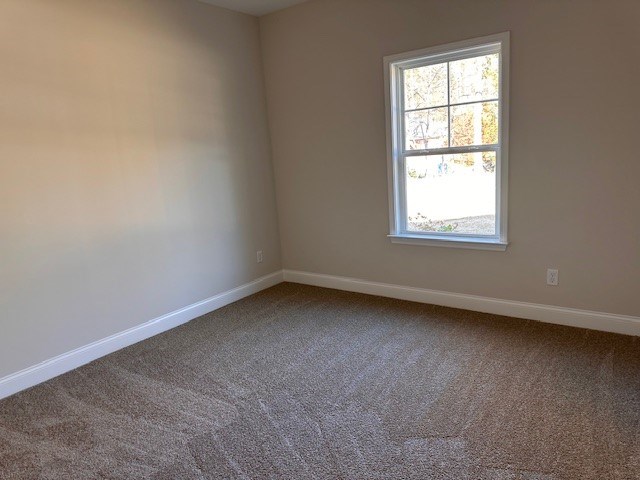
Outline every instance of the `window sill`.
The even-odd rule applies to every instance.
[[[432,246],[454,248],[497,251],[505,251],[509,243],[496,240],[479,237],[454,237],[444,238],[440,236],[416,235],[407,234],[397,235],[388,235],[392,243],[400,244]]]

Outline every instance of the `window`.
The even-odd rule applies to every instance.
[[[508,70],[509,46],[509,32],[393,56],[385,57],[385,78],[388,97],[387,102],[390,214],[390,239],[396,243],[421,244],[497,250],[505,250],[507,245]]]

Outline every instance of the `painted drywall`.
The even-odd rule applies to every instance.
[[[640,29],[640,1],[563,0],[545,1],[513,0],[315,0],[263,17],[260,21],[284,265],[286,269],[353,277],[371,281],[528,302],[639,316],[640,312],[640,199],[637,131],[640,108]],[[382,61],[383,56],[511,30],[511,93],[509,209],[509,247],[506,253],[391,244],[388,238],[388,209],[384,98]],[[559,268],[561,285],[552,288],[546,285],[546,267]]]
[[[191,0],[3,0],[0,4],[0,326],[0,377],[228,290],[281,268],[271,161],[257,19]],[[256,264],[256,250],[264,250],[264,263]]]

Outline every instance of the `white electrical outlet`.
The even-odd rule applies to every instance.
[[[547,285],[553,286],[557,286],[559,282],[559,271],[556,269],[548,269],[547,272]]]
[[[257,251],[256,255],[257,261],[257,263],[262,263],[263,261],[263,251]]]

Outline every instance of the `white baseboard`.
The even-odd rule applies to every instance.
[[[530,319],[555,324],[603,331],[636,336],[640,336],[640,317],[615,314],[515,301],[417,288],[374,282],[358,279],[290,270],[284,270],[284,281],[374,295],[488,313],[519,318]]]
[[[622,315],[506,300],[381,283],[351,278],[288,270],[273,273],[251,282],[106,338],[63,354],[0,379],[0,399],[4,398],[72,370],[111,353],[176,327],[215,310],[284,281],[418,302],[541,321],[548,323],[640,336],[640,317]]]
[[[265,289],[283,282],[283,271],[278,271],[251,282],[175,311],[142,324],[50,359],[0,379],[0,399],[7,397],[27,388],[31,387],[79,367],[99,358],[188,322],[203,315]]]

